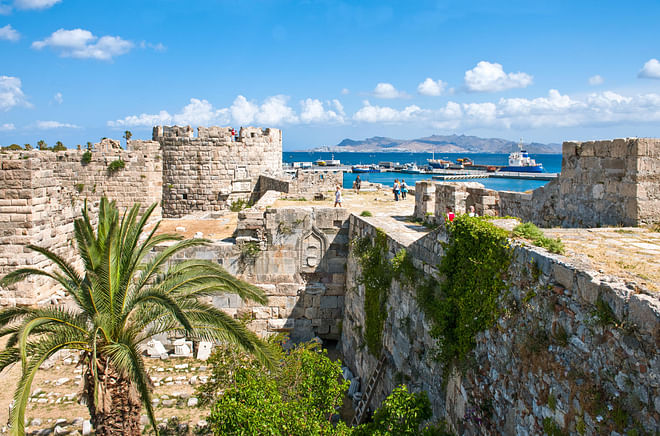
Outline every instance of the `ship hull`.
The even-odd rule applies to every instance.
[[[537,173],[541,173],[544,171],[542,165],[538,164],[539,165],[519,166],[509,166],[503,167],[498,171],[503,172],[516,172]]]

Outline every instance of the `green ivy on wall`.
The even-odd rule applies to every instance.
[[[458,215],[453,222],[447,225],[449,240],[444,246],[445,253],[438,268],[445,280],[439,283],[434,280],[428,280],[416,289],[418,300],[425,313],[432,323],[431,335],[439,341],[440,349],[439,359],[449,367],[450,363],[463,359],[474,347],[476,334],[493,326],[501,313],[498,301],[501,294],[507,287],[505,280],[511,260],[511,250],[508,240],[509,233],[495,226],[486,220],[465,215]]]
[[[361,275],[357,278],[358,283],[364,285],[365,289],[364,303],[365,319],[365,339],[369,352],[376,357],[380,355],[382,348],[382,334],[385,321],[387,317],[387,299],[392,280],[394,277],[392,265],[388,259],[387,235],[381,230],[377,229],[373,240],[367,236],[355,240],[353,244],[354,250],[353,252],[357,259],[361,269]]]

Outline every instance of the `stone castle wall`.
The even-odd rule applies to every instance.
[[[276,191],[281,192],[290,197],[295,196],[302,198],[313,199],[316,195],[321,194],[326,195],[330,192],[334,192],[337,185],[343,186],[343,170],[298,169],[293,175],[287,173],[278,177],[261,175],[258,180],[253,191],[252,198],[253,202],[257,200],[268,191]]]
[[[383,379],[376,388],[374,408],[400,383],[406,383],[415,391],[427,391],[431,400],[435,419],[446,418],[458,435],[535,435],[547,432],[546,428],[555,428],[575,434],[624,434],[624,430],[652,434],[660,428],[660,352],[660,302],[656,295],[595,272],[584,270],[563,256],[553,255],[539,248],[517,245],[509,272],[509,294],[500,301],[505,309],[496,326],[477,335],[475,347],[460,370],[447,370],[434,358],[438,343],[430,336],[431,326],[416,298],[415,289],[394,281],[389,292],[383,342],[388,361]],[[344,361],[365,384],[376,365],[363,340],[364,312],[364,287],[357,282],[361,269],[351,254],[348,263],[342,342]],[[404,248],[411,254],[416,267],[436,277],[446,235],[442,227],[409,245],[397,241],[394,234],[388,235],[389,257]],[[376,228],[365,218],[352,215],[350,221],[350,237],[375,236]],[[599,300],[608,306],[616,318],[612,324],[601,325],[597,318]]]
[[[89,163],[82,162],[83,151],[70,150],[57,153],[37,150],[0,154],[0,276],[22,266],[41,268],[49,264],[45,258],[25,248],[28,243],[47,248],[68,260],[73,260],[73,221],[80,216],[85,198],[91,208],[96,207],[102,195],[116,200],[121,208],[129,207],[138,202],[145,207],[160,201],[162,165],[159,159],[155,159],[160,144],[149,141],[129,141],[129,151],[113,147],[107,140],[100,144],[96,144]],[[31,304],[42,301],[52,295],[52,285],[32,278],[9,289],[0,289],[0,305]],[[111,173],[107,166],[116,159],[121,159],[126,163],[124,168]],[[160,218],[160,208],[158,205],[153,214],[154,219]]]
[[[248,201],[261,174],[279,176],[282,171],[282,135],[280,129],[265,129],[250,127],[242,127],[236,136],[231,136],[231,127],[199,127],[197,138],[190,126],[182,127],[156,126],[153,131],[153,140],[161,143],[163,158],[163,216],[168,217],[181,217],[188,214],[203,211],[214,211],[228,208],[232,202],[239,200]]]
[[[210,259],[218,262],[231,273],[264,289],[270,302],[265,306],[243,301],[237,296],[230,294],[212,299],[215,305],[234,317],[247,313],[253,320],[248,326],[262,336],[280,332],[288,332],[294,340],[309,340],[315,336],[333,340],[339,339],[344,304],[346,261],[348,254],[348,212],[344,209],[320,207],[288,207],[263,210],[248,209],[240,213],[237,231],[237,244],[217,242],[207,247],[191,249],[181,254],[176,260],[194,259]]]
[[[430,211],[442,218],[448,205],[457,213],[465,213],[472,204],[479,215],[515,216],[543,227],[561,226],[566,227],[633,226],[660,222],[660,139],[633,138],[607,141],[567,142],[563,144],[562,170],[559,178],[530,193],[522,193],[490,190],[477,183],[447,182],[418,182],[415,216],[422,219]]]

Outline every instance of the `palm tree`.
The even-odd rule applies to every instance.
[[[76,304],[74,309],[59,307],[16,307],[0,311],[0,336],[9,336],[6,348],[0,354],[0,371],[12,363],[21,362],[22,372],[15,394],[10,419],[13,434],[24,434],[24,417],[33,379],[39,366],[57,351],[66,349],[81,352],[84,369],[83,394],[97,435],[123,434],[140,435],[139,417],[143,405],[152,425],[156,428],[151,402],[150,383],[138,346],[156,334],[169,333],[184,335],[193,340],[222,341],[233,344],[255,355],[259,360],[272,367],[275,359],[273,350],[238,321],[200,299],[227,292],[264,304],[267,300],[262,290],[232,276],[215,262],[193,259],[170,265],[171,257],[187,248],[203,245],[209,241],[198,239],[183,240],[180,236],[168,234],[156,235],[157,225],[148,234],[144,232],[147,221],[157,204],[151,205],[139,218],[139,204],[134,205],[120,220],[117,204],[102,197],[99,208],[97,230],[93,228],[85,203],[81,218],[75,221],[75,236],[77,251],[84,268],[82,275],[71,264],[47,249],[34,246],[28,247],[45,256],[55,265],[54,272],[31,268],[18,269],[0,280],[0,286],[7,286],[33,275],[50,278],[66,290]],[[153,247],[168,242],[172,244],[155,254],[151,254]]]

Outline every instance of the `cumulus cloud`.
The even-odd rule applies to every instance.
[[[398,123],[410,121],[417,119],[421,117],[423,110],[418,106],[414,105],[406,106],[403,110],[399,110],[387,107],[371,105],[370,102],[365,100],[362,107],[353,115],[353,119],[356,121],[371,123]]]
[[[654,93],[628,96],[609,91],[594,93],[578,98],[563,94],[553,89],[545,96],[534,98],[502,98],[497,101],[464,103],[450,102],[438,109],[424,109],[417,106],[410,106],[402,110],[398,110],[388,107],[374,106],[367,102],[352,116],[354,121],[366,123],[413,124],[448,129],[490,127],[520,129],[546,127],[563,127],[607,125],[626,123],[655,123],[660,121],[660,94]]]
[[[657,59],[653,58],[644,64],[642,70],[638,73],[638,77],[643,78],[656,79],[660,79],[660,63]]]
[[[61,2],[61,0],[14,0],[14,6],[18,9],[30,10],[31,9],[44,9],[52,7],[56,4]]]
[[[18,41],[20,39],[20,35],[18,31],[17,31],[9,24],[3,27],[0,27],[0,40],[5,40],[9,41],[14,42]]]
[[[260,105],[252,101],[248,101],[244,96],[239,95],[235,100],[229,110],[233,120],[239,124],[249,124],[254,122],[265,125],[277,125],[298,123],[299,119],[292,108],[287,105],[288,97],[281,95],[269,97]]]
[[[589,85],[595,86],[600,85],[604,83],[604,80],[602,76],[598,75],[591,76],[588,80]]]
[[[301,122],[306,124],[331,123],[343,123],[345,114],[343,107],[339,101],[335,99],[330,102],[326,102],[326,105],[317,99],[308,98],[300,102],[301,108],[300,118]]]
[[[378,98],[387,99],[403,98],[407,98],[409,96],[404,92],[398,91],[393,85],[389,83],[384,83],[382,82],[377,84],[373,92],[373,95]]]
[[[163,52],[167,50],[166,46],[161,43],[160,42],[155,44],[145,41],[141,41],[139,45],[141,49],[151,49],[158,52]]]
[[[441,80],[434,81],[432,78],[427,78],[419,84],[417,89],[419,94],[430,96],[439,96],[443,94],[447,86],[447,83]]]
[[[67,123],[63,123],[56,121],[37,121],[37,128],[46,130],[46,129],[69,128],[80,128],[80,126],[73,124]]]
[[[530,85],[533,79],[532,76],[522,72],[512,73],[505,73],[501,64],[481,61],[471,70],[465,72],[464,80],[467,90],[475,92],[493,92],[516,88],[524,88]]]
[[[0,76],[0,110],[8,111],[14,107],[19,106],[31,107],[31,104],[27,100],[21,88],[22,84],[20,78],[9,76]]]
[[[32,48],[40,50],[46,47],[50,47],[56,51],[63,57],[70,57],[84,59],[90,58],[101,60],[110,60],[114,57],[128,53],[133,48],[134,44],[117,36],[103,36],[99,38],[87,30],[78,28],[70,30],[60,29],[56,31],[47,38],[40,41],[36,41],[32,43]]]
[[[10,131],[15,130],[15,127],[13,123],[6,123],[4,124],[0,124],[0,131]]]
[[[183,107],[179,113],[172,115],[168,111],[163,110],[156,114],[149,114],[143,113],[139,115],[133,115],[106,123],[111,127],[151,127],[157,125],[167,124],[186,125],[203,125],[224,124],[228,123],[228,109],[216,109],[207,100],[191,98],[189,104]]]

